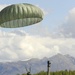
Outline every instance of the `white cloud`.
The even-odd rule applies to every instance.
[[[30,36],[29,35],[23,36],[17,35],[19,34],[15,35],[12,35],[11,37],[12,32],[11,34],[11,32],[9,33],[4,33],[4,35],[1,35],[0,42],[3,42],[1,43],[0,44],[0,55],[2,59],[1,60],[5,59],[6,60],[22,60],[31,58],[35,58],[36,57],[41,58],[46,56],[50,56],[50,53],[52,56],[52,53],[58,53],[56,52],[51,50],[52,49],[54,48],[51,48],[51,49],[46,47],[44,42],[47,42],[43,40],[46,38],[41,39],[43,38],[42,37]],[[6,35],[9,34],[9,36]],[[14,34],[15,34],[17,33],[13,33]],[[55,50],[57,51],[57,49]]]
[[[35,26],[33,30],[31,30],[31,31],[38,34],[39,33],[41,35],[43,34],[43,36],[45,32],[46,35],[41,37],[41,36],[31,35],[25,32],[26,31],[20,31],[22,30],[18,31],[6,32],[0,31],[0,43],[1,41],[0,46],[0,61],[11,61],[22,60],[26,60],[32,58],[38,58],[49,57],[58,53],[67,54],[71,54],[69,55],[75,56],[75,38],[72,37],[75,37],[75,20],[74,22],[75,18],[75,8],[71,9],[73,10],[70,10],[65,23],[61,26],[63,27],[60,27],[60,35],[62,36],[57,36],[59,37],[55,36],[57,35],[55,33],[54,36],[53,35],[52,33],[52,35],[48,34],[47,29],[42,29],[44,28],[37,25],[37,32],[34,30],[36,29]],[[71,37],[69,38],[64,38],[66,37]],[[47,34],[51,36],[45,36],[48,35]],[[55,37],[58,37],[57,38],[53,38]],[[44,30],[44,33],[43,32]]]
[[[58,53],[62,53],[66,54],[65,53],[75,56],[74,54],[75,50],[74,51],[75,47],[74,47],[75,45],[75,39],[71,38],[60,38],[44,37],[36,36],[32,36],[28,34],[25,33],[27,32],[24,33],[24,31],[20,31],[15,32],[17,31],[13,32],[15,31],[11,32],[6,32],[1,31],[0,33],[0,43],[1,41],[0,46],[0,61],[11,61],[22,60],[26,60],[32,58],[38,58],[49,57],[54,55]],[[21,33],[23,34],[25,34],[26,35],[21,35]],[[18,33],[19,32],[20,32],[20,34]],[[2,35],[1,33],[2,32]]]
[[[63,23],[59,29],[60,33],[61,34],[65,36],[66,37],[71,37],[75,38],[75,8],[71,9],[66,17],[65,21],[66,19],[65,23]]]

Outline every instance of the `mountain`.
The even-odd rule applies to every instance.
[[[72,62],[74,58],[75,61],[75,58],[73,56],[71,59],[71,56],[69,57],[65,55],[57,54],[59,55],[56,55],[50,58],[52,64],[51,69],[53,71],[59,70],[58,71],[67,69],[68,70],[75,70],[75,64]]]
[[[58,71],[67,69],[68,70],[75,70],[75,58],[69,55],[65,55],[59,54],[53,56],[49,58],[44,57],[46,58],[40,59],[34,58],[27,61],[23,61],[9,62],[4,62],[6,63],[0,62],[0,75],[14,75],[19,74],[26,73],[26,68],[28,71],[31,66],[31,73],[35,73],[45,70],[43,71],[47,71],[47,62],[49,59],[51,63],[51,67],[50,70],[53,71]]]
[[[74,65],[75,65],[75,58],[69,55],[64,55],[71,60]]]

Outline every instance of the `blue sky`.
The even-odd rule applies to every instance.
[[[74,7],[75,7],[75,0],[65,0],[67,1],[63,0],[64,1],[56,0],[52,0],[46,1],[40,0],[34,1],[36,0],[18,0],[20,1],[16,0],[6,0],[8,1],[5,0],[1,0],[0,3],[1,4],[10,4],[23,3],[31,3],[29,4],[39,5],[39,7],[43,9],[47,12],[48,12],[47,16],[46,14],[43,21],[42,22],[43,26],[49,27],[51,31],[54,27],[56,27],[63,22],[65,17],[68,13],[68,11]]]
[[[67,12],[74,7],[75,7],[75,0],[65,0],[67,1],[63,0],[64,1],[56,0],[52,0],[46,1],[40,0],[34,1],[36,0],[18,0],[20,1],[16,0],[6,0],[8,1],[4,0],[1,0],[0,3],[1,4],[10,4],[23,3],[28,3],[36,5],[39,5],[40,8],[44,9],[44,12],[45,10],[48,14],[44,16],[44,20],[41,22],[43,25],[43,27],[48,27],[51,32],[55,27],[59,27],[57,26],[64,22],[64,20],[65,16],[69,13]]]
[[[32,58],[38,58],[49,57],[54,55],[58,53],[64,54],[68,54],[75,57],[75,0],[62,0],[64,1],[56,0],[26,0],[1,0],[0,3],[0,9],[8,5],[9,4],[26,3],[28,3],[39,6],[44,11],[45,15],[43,21],[37,24],[33,25],[20,28],[12,28],[14,29],[6,28],[8,29],[4,28],[1,28],[0,33],[0,61],[11,61],[20,60],[24,60]]]
[[[8,1],[4,0],[1,0],[0,3],[1,4],[10,4],[23,3],[28,3],[36,5],[40,5],[38,6],[45,10],[45,11],[49,14],[45,15],[43,22],[42,22],[44,26],[48,26],[50,29],[51,30],[55,27],[56,27],[61,23],[63,22],[65,17],[68,13],[68,11],[74,7],[75,7],[75,0],[65,0],[67,1],[63,0],[64,1],[56,0],[43,0],[45,1],[41,0],[36,0],[38,1],[32,0],[18,0],[20,1],[16,0],[6,0]]]

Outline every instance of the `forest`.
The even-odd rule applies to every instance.
[[[64,70],[66,71],[62,71],[50,72],[50,75],[75,75],[75,71],[68,70],[70,71]],[[40,72],[35,74],[30,74],[33,75],[47,75],[47,72],[43,71]],[[26,74],[21,74],[23,75],[28,75]],[[19,75],[20,75],[20,74],[16,74]]]

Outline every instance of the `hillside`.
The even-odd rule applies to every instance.
[[[22,61],[12,62],[8,62],[4,63],[0,62],[0,75],[15,75],[19,73],[19,74],[26,73],[26,69],[25,69],[26,67],[29,71],[30,66],[31,68],[31,73],[35,73],[39,72],[43,70],[46,71],[47,69],[47,60],[50,60],[51,64],[51,71],[58,71],[67,69],[68,70],[75,70],[75,58],[70,56],[71,55],[66,55],[58,54],[49,58],[46,58],[46,57],[42,59],[36,59],[38,58],[31,59],[27,61]]]

